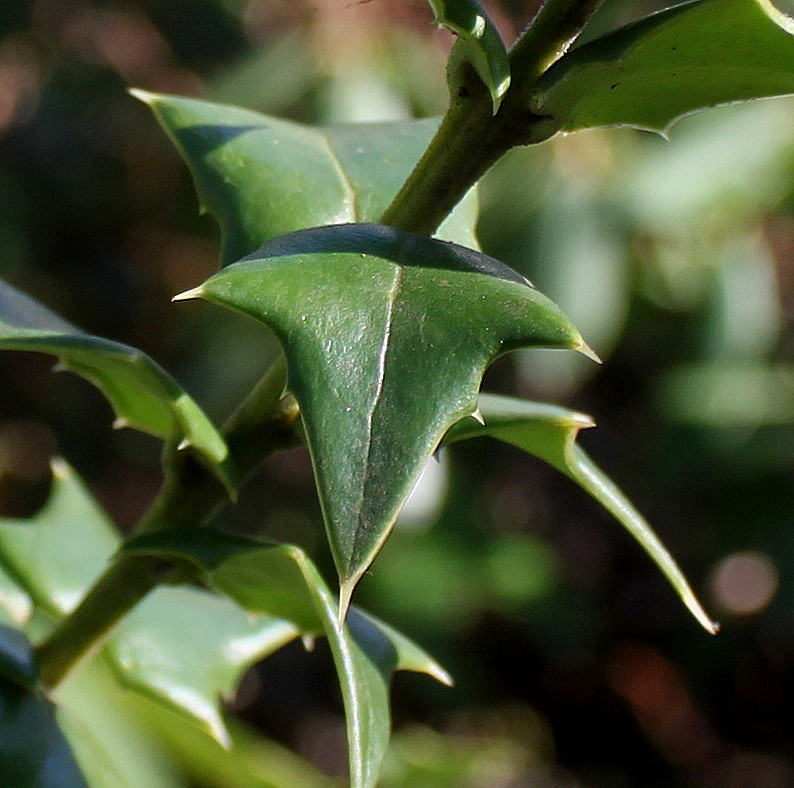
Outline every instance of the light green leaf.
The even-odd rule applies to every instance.
[[[230,696],[245,669],[296,636],[295,627],[285,621],[247,616],[226,599],[189,588],[160,588],[152,593],[124,618],[108,642],[106,653],[120,683],[177,711],[224,744],[228,742],[220,711],[220,698]],[[49,501],[30,519],[0,519],[0,564],[18,582],[20,593],[28,593],[36,606],[56,618],[72,611],[115,554],[120,544],[119,535],[72,468],[60,459],[53,462],[53,482]]]
[[[590,127],[622,125],[665,133],[679,117],[716,105],[794,93],[794,21],[767,0],[697,0],[662,11],[571,51],[547,71],[537,84],[531,102],[531,111],[551,117],[558,130],[569,131]]]
[[[232,484],[232,473],[224,440],[200,408],[169,374],[143,352],[122,344],[85,333],[62,319],[28,296],[0,280],[0,349],[33,351],[51,354],[59,358],[58,368],[71,371],[87,379],[103,392],[116,412],[116,427],[132,427],[160,438],[180,444],[180,448],[192,447],[215,471],[228,486]]]
[[[476,0],[428,0],[436,18],[436,22],[457,34],[459,38],[450,57],[450,72],[457,68],[461,60],[470,63],[488,89],[492,98],[494,114],[498,111],[501,101],[510,86],[510,65],[508,55],[499,33],[486,13]],[[454,75],[450,74],[453,84]]]
[[[187,717],[224,746],[230,746],[231,742],[220,712],[219,700],[231,698],[244,671],[256,662],[280,648],[298,635],[298,629],[287,621],[270,617],[247,615],[228,599],[197,589],[185,587],[158,588],[138,605],[118,626],[106,649],[112,667],[120,684],[173,709],[182,716]]]
[[[481,424],[473,419],[465,419],[453,427],[445,438],[447,443],[487,435],[516,446],[542,459],[570,478],[594,498],[622,524],[658,566],[689,610],[708,632],[715,634],[720,627],[708,617],[677,564],[646,521],[616,486],[575,442],[580,429],[592,427],[594,423],[589,416],[552,405],[493,395],[481,395],[479,408],[485,424]]]
[[[41,693],[32,688],[38,675],[34,651],[22,632],[0,627],[0,744],[0,775],[7,786],[29,786],[37,788],[88,788],[81,775],[68,744],[55,719],[55,708]]]
[[[208,531],[189,533],[178,532],[143,535],[128,542],[126,549],[132,552],[184,558],[192,561],[204,571],[209,585],[227,594],[249,612],[287,618],[307,636],[323,633],[327,636],[339,677],[347,719],[351,781],[353,788],[375,786],[390,735],[389,688],[391,673],[400,669],[424,672],[448,684],[448,675],[424,652],[408,640],[374,619],[352,608],[346,624],[341,623],[337,602],[314,565],[302,550],[292,545],[270,546],[250,540]]]
[[[133,94],[149,105],[190,168],[203,210],[215,216],[222,229],[221,265],[234,262],[272,238],[298,229],[336,223],[378,221],[422,154],[438,126],[436,119],[391,123],[311,127],[232,106],[135,90]],[[475,247],[476,195],[473,190],[439,229],[439,237]]]
[[[283,343],[289,365],[289,386],[299,403],[331,546],[340,578],[343,615],[355,585],[383,544],[424,463],[452,423],[473,412],[482,375],[495,358],[518,347],[541,346],[586,349],[583,339],[558,308],[507,266],[476,251],[379,225],[345,225],[300,231],[276,239],[179,298],[200,297],[250,315],[270,326]]]
[[[113,527],[74,471],[63,461],[56,459],[53,463],[53,481],[49,499],[34,517],[27,519],[0,518],[0,562],[5,570],[31,598],[36,606],[57,617],[74,609],[88,588],[101,574],[118,545],[118,538]]]

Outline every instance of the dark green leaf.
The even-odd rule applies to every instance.
[[[401,669],[425,672],[448,684],[448,675],[424,652],[408,640],[374,619],[352,608],[346,625],[342,624],[338,604],[312,562],[299,548],[289,545],[269,546],[250,540],[208,531],[189,534],[180,532],[145,535],[129,541],[126,549],[134,552],[188,558],[204,570],[208,584],[227,594],[250,612],[288,618],[307,635],[324,633],[328,638],[340,681],[347,719],[351,780],[353,788],[375,786],[390,734],[389,685],[392,672]]]
[[[0,680],[10,681],[24,688],[32,689],[36,684],[38,677],[38,670],[34,651],[28,639],[21,631],[5,626],[0,626]]]
[[[451,429],[446,438],[447,443],[475,437],[488,435],[516,446],[542,459],[570,478],[594,498],[622,524],[648,554],[664,574],[686,606],[707,631],[713,634],[720,628],[706,614],[677,564],[646,521],[611,480],[602,472],[575,442],[580,429],[594,426],[592,419],[586,415],[551,405],[492,395],[481,395],[479,408],[485,424],[481,424],[472,419],[464,420]]]
[[[0,280],[0,349],[23,350],[53,354],[59,358],[59,368],[72,371],[87,379],[100,389],[115,409],[117,427],[133,427],[163,439],[179,443],[181,448],[193,447],[228,485],[232,481],[225,442],[200,408],[169,374],[144,353],[128,346],[87,334],[71,325],[26,295]]]
[[[410,173],[438,126],[436,119],[392,123],[351,125],[320,128],[294,123],[236,107],[134,90],[133,94],[148,104],[176,145],[191,170],[202,207],[216,218],[222,229],[221,265],[232,263],[274,237],[303,228],[328,224],[378,220]],[[469,246],[475,246],[476,196],[473,191],[456,209],[439,230],[439,236]]]
[[[344,613],[354,587],[388,536],[395,518],[424,463],[450,425],[473,412],[482,375],[494,358],[519,347],[541,346],[586,349],[581,337],[556,306],[505,265],[472,250],[379,225],[345,225],[300,231],[274,240],[240,263],[231,266],[180,298],[200,297],[243,312],[269,325],[283,342],[289,366],[289,386],[299,402],[330,541],[341,582],[341,608]]]
[[[88,788],[67,742],[56,721],[55,708],[39,693],[22,688],[16,683],[0,678],[0,773],[5,784],[17,788]]]
[[[494,115],[499,108],[502,99],[510,86],[510,65],[508,55],[499,33],[486,13],[476,0],[427,0],[435,14],[437,23],[446,27],[458,35],[459,39],[450,57],[450,72],[458,67],[460,61],[470,63],[488,89],[492,98]],[[454,74],[450,74],[453,84],[455,80]]]
[[[536,86],[531,103],[532,112],[552,117],[556,127],[566,132],[589,127],[624,125],[664,133],[681,116],[716,105],[794,93],[794,21],[767,0],[697,0],[660,12],[573,50],[549,69]]]

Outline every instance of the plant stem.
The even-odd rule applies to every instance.
[[[539,77],[567,50],[603,0],[547,0],[510,52],[512,81],[497,115],[492,115],[492,98],[472,67],[463,69],[452,88],[450,106],[437,133],[412,173],[380,220],[385,224],[430,236],[466,193],[497,160],[512,147],[542,142],[558,131],[552,118],[535,115],[529,109],[530,94]]]
[[[511,52],[512,84],[497,114],[493,115],[490,95],[472,67],[463,67],[456,76],[450,107],[435,137],[382,219],[384,223],[416,233],[431,235],[470,188],[511,147],[543,141],[557,131],[552,120],[532,114],[528,108],[530,92],[541,74],[565,52],[602,0],[547,0]],[[125,555],[122,551],[74,610],[38,648],[43,684],[53,689],[83,656],[98,647],[117,621],[158,584],[195,578],[190,569],[157,558]],[[296,443],[294,426],[299,412],[293,399],[282,397],[285,379],[285,362],[281,357],[229,421],[224,431],[230,452],[243,479],[271,452]],[[135,532],[205,526],[227,499],[227,493],[220,481],[191,455],[175,455],[169,447],[166,480],[160,494],[136,527]]]
[[[176,564],[159,558],[127,555],[122,551],[88,592],[74,611],[63,620],[37,650],[43,685],[53,689],[80,659],[98,647],[117,621],[157,585],[194,580],[197,574],[182,563]],[[296,444],[295,423],[298,415],[297,407],[291,397],[282,397],[286,375],[286,364],[281,356],[230,419],[224,429],[229,450],[241,477],[245,479],[271,452]],[[169,469],[161,492],[135,528],[136,533],[164,529],[193,528],[205,525],[228,500],[228,492],[214,474],[191,455],[167,449],[171,456],[166,464]]]

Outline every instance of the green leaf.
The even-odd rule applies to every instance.
[[[88,588],[102,572],[119,543],[115,530],[74,471],[63,460],[54,460],[53,465],[53,481],[49,499],[34,517],[27,519],[0,518],[0,562],[5,570],[31,598],[36,606],[53,615],[60,616],[74,609]]]
[[[501,101],[510,86],[510,65],[508,55],[499,33],[486,13],[476,0],[428,0],[438,23],[460,36],[450,57],[450,73],[459,67],[460,61],[469,62],[488,89],[492,99],[494,114],[498,111]]]
[[[590,127],[623,125],[665,133],[679,117],[716,105],[794,93],[794,21],[767,0],[700,0],[672,7],[573,50],[551,67],[536,85],[531,102],[531,111],[552,117],[558,130],[569,131]]]
[[[336,223],[377,221],[405,181],[438,127],[437,119],[393,123],[348,125],[319,128],[295,123],[232,106],[135,90],[133,94],[148,104],[181,153],[191,171],[203,210],[215,216],[222,229],[221,265],[234,262],[272,238],[298,229]],[[438,236],[475,247],[476,194],[472,191],[441,227]]]
[[[223,743],[229,742],[220,713],[220,698],[230,696],[244,670],[297,635],[295,628],[286,621],[247,616],[228,600],[192,588],[160,588],[153,592],[125,617],[108,642],[106,653],[120,683],[175,710]],[[0,563],[18,584],[11,600],[19,608],[21,604],[20,594],[29,594],[36,606],[56,618],[72,611],[106,566],[121,544],[117,532],[72,468],[60,459],[53,462],[53,483],[49,500],[35,516],[29,519],[0,519]],[[29,604],[21,610],[29,616]],[[0,675],[4,671],[0,654]]]
[[[161,532],[134,538],[126,546],[127,551],[188,559],[204,570],[208,584],[231,597],[249,612],[290,619],[306,637],[321,633],[327,636],[340,681],[347,719],[351,781],[353,788],[375,786],[390,735],[389,688],[391,674],[396,670],[413,670],[427,673],[445,683],[450,683],[447,674],[424,652],[408,640],[376,620],[352,607],[346,625],[342,623],[336,601],[314,565],[302,550],[292,545],[270,546],[250,540],[208,531],[190,534]]]
[[[243,261],[229,267],[179,299],[200,297],[249,315],[269,325],[283,343],[288,362],[290,388],[299,402],[331,546],[340,578],[343,615],[355,585],[377,554],[426,460],[450,426],[475,410],[478,389],[485,369],[497,357],[517,347],[546,346],[587,350],[581,337],[556,306],[505,265],[472,250],[379,225],[342,225],[301,231],[273,240]]]
[[[28,296],[0,280],[0,349],[33,351],[51,354],[59,358],[58,368],[71,371],[84,377],[100,389],[110,402],[116,414],[115,426],[135,428],[160,438],[178,443],[181,448],[192,447],[218,474],[229,485],[233,484],[226,443],[201,409],[168,373],[143,352],[122,344],[85,333],[65,321]]]
[[[493,395],[481,395],[479,408],[485,424],[481,424],[472,419],[463,420],[453,427],[445,438],[447,443],[487,435],[511,444],[540,458],[573,480],[615,517],[637,541],[664,574],[686,606],[709,633],[716,634],[720,626],[708,617],[677,564],[646,521],[616,486],[575,442],[580,429],[592,427],[595,423],[589,416],[552,405]]]
[[[280,648],[298,635],[296,627],[287,621],[270,617],[247,615],[229,600],[199,589],[184,587],[158,588],[120,622],[105,650],[120,684],[171,708],[197,725],[222,745],[232,745],[221,715],[219,699],[231,699],[244,671],[256,662]]]
[[[38,674],[33,647],[21,632],[0,626],[0,772],[5,785],[36,788],[87,788],[67,742],[55,720],[55,708],[34,687]]]

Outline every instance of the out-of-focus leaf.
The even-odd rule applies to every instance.
[[[80,663],[54,692],[54,699],[57,705],[57,719],[71,746],[78,764],[91,788],[187,788],[188,781],[180,776],[158,730],[151,725],[149,717],[163,714],[162,706],[148,703],[149,718],[139,713],[139,706],[147,702],[136,698],[136,694],[122,690],[100,658]],[[207,744],[211,744],[206,734],[195,728],[196,732]],[[184,725],[195,726],[185,721]]]
[[[470,63],[490,92],[494,114],[498,110],[502,99],[510,86],[510,65],[508,55],[499,33],[486,13],[476,0],[428,0],[436,18],[436,22],[457,34],[459,38],[450,57],[450,69],[457,68],[461,60]]]
[[[223,748],[216,742],[207,739],[206,735],[183,719],[151,705],[144,707],[140,701],[136,707],[148,728],[166,744],[183,771],[198,785],[209,788],[345,788],[347,781],[327,776],[302,758],[279,744],[258,734],[237,720],[229,720],[229,728],[233,743],[230,749]]]
[[[133,94],[148,104],[176,145],[192,173],[202,208],[216,218],[222,229],[221,265],[231,264],[274,237],[303,228],[336,223],[377,221],[410,173],[439,125],[435,119],[391,123],[309,127],[237,107],[135,90]],[[475,246],[474,227],[477,216],[475,192],[471,192],[439,229],[438,236],[470,247]]]
[[[3,627],[0,630],[0,771],[2,782],[9,786],[29,788],[88,788],[78,768],[68,744],[56,721],[54,707],[33,686],[38,675],[34,652],[26,637],[21,632]]]
[[[228,740],[219,708],[221,698],[231,694],[239,677],[250,664],[280,647],[298,633],[288,622],[247,616],[227,600],[202,591],[183,588],[161,588],[148,597],[122,621],[107,645],[107,653],[120,683],[174,709],[225,744]],[[36,606],[57,618],[73,610],[93,582],[98,578],[118,548],[119,536],[75,472],[61,460],[53,462],[53,484],[49,500],[33,518],[21,520],[0,519],[0,563],[19,582],[18,593],[28,593]]]
[[[513,270],[482,253],[380,225],[343,225],[299,231],[276,239],[179,298],[200,297],[245,313],[269,325],[282,341],[289,365],[289,386],[299,402],[332,550],[340,578],[343,615],[355,585],[383,544],[424,463],[452,424],[475,411],[481,377],[494,358],[519,347],[587,348],[578,332],[558,309]]]
[[[2,560],[0,560],[0,624],[22,626],[28,621],[33,609],[33,603],[29,596],[11,577],[2,566]]]
[[[713,634],[718,631],[718,625],[708,617],[677,564],[646,521],[616,486],[575,442],[579,429],[595,426],[589,416],[552,405],[493,395],[480,395],[480,412],[485,422],[484,426],[473,419],[466,419],[456,425],[447,435],[446,442],[453,442],[474,437],[488,435],[516,446],[542,459],[570,478],[594,498],[622,524],[658,566],[689,610],[707,631]]]
[[[177,532],[146,535],[134,538],[126,547],[127,551],[189,559],[204,571],[208,584],[227,594],[250,612],[289,619],[306,635],[324,633],[328,638],[340,681],[347,719],[351,783],[356,788],[375,785],[390,736],[389,687],[391,674],[398,669],[422,671],[448,684],[449,677],[428,655],[404,637],[354,608],[350,610],[347,624],[342,623],[337,603],[313,564],[301,549],[290,545],[270,546],[250,540],[208,531],[189,534]]]
[[[55,355],[59,360],[58,368],[71,371],[87,379],[104,393],[116,413],[116,426],[135,428],[163,439],[179,443],[181,448],[192,447],[218,474],[228,485],[232,481],[225,442],[201,409],[168,373],[143,352],[128,346],[85,333],[66,322],[31,298],[4,282],[0,281],[0,349],[35,351]]]
[[[10,627],[0,626],[0,679],[10,681],[24,688],[33,689],[38,679],[38,671],[34,651],[27,637],[20,631]]]
[[[253,663],[277,650],[297,636],[299,630],[287,621],[270,617],[248,615],[228,599],[197,589],[185,587],[158,588],[135,608],[118,626],[107,647],[107,653],[119,683],[173,709],[193,722],[224,746],[232,746],[220,712],[219,698],[230,699],[244,671]]]
[[[53,482],[49,500],[34,517],[27,519],[0,518],[0,563],[32,599],[34,604],[49,613],[59,616],[73,610],[88,588],[102,572],[118,544],[118,538],[112,526],[74,471],[64,461],[56,460],[53,464]]]
[[[696,111],[726,103],[794,93],[794,21],[767,0],[698,0],[670,8],[574,49],[552,66],[536,85],[531,101],[532,112],[552,117],[556,127],[566,132],[589,127],[623,125],[665,133],[678,118]]]

